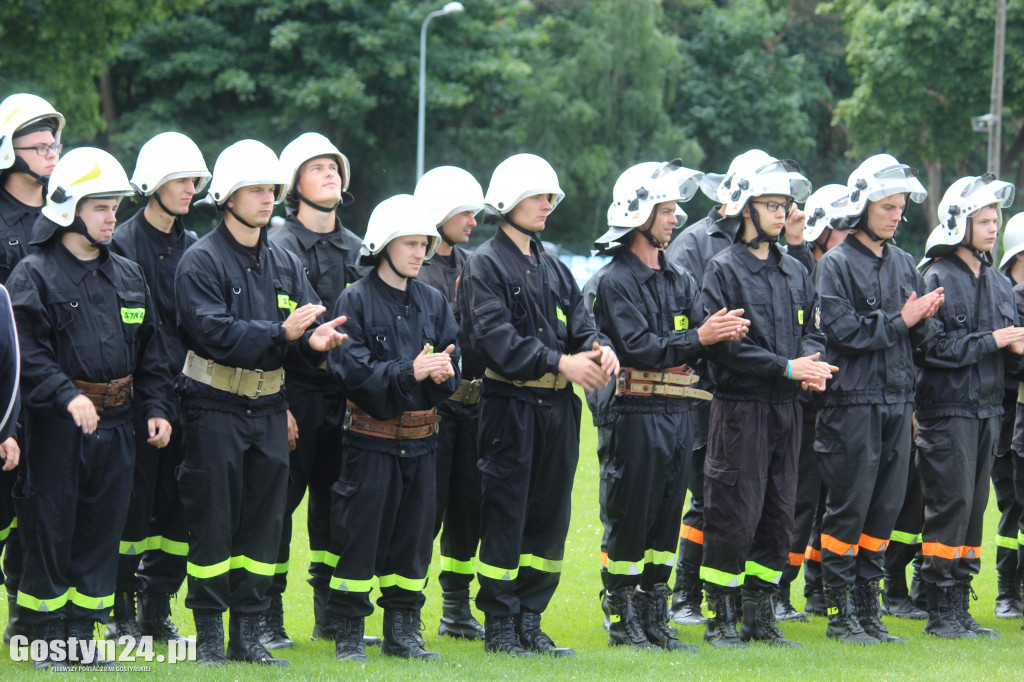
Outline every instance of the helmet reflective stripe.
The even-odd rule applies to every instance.
[[[808,241],[816,241],[826,228],[835,229],[841,229],[845,227],[844,221],[848,197],[846,187],[838,184],[830,184],[817,189],[807,200],[803,211],[807,216],[804,229],[804,238]]]
[[[1024,250],[1024,213],[1018,213],[1009,219],[1005,226],[1002,241],[1003,256],[999,264],[1000,270],[1005,270],[1015,260],[1014,256]]]
[[[275,185],[275,203],[280,203],[283,196],[284,181],[281,166],[276,155],[269,147],[255,140],[248,139],[236,142],[222,151],[215,163],[209,194],[218,206],[223,206],[234,192],[243,187],[257,185]]]
[[[494,170],[485,197],[485,205],[491,206],[503,215],[507,215],[526,197],[537,195],[551,195],[552,212],[565,196],[559,185],[557,174],[548,162],[542,158],[533,154],[516,154],[502,161]]]
[[[428,211],[431,220],[439,228],[454,215],[466,211],[476,213],[482,209],[484,204],[483,190],[480,184],[469,172],[455,166],[440,166],[425,173],[416,184],[414,195]]]
[[[46,204],[42,210],[42,215],[60,226],[69,226],[74,220],[77,208],[82,199],[92,196],[126,196],[134,194],[126,174],[118,161],[106,151],[97,148],[83,147],[68,152],[58,163],[49,179]]]
[[[431,257],[436,250],[440,239],[438,232],[431,220],[428,208],[412,195],[400,194],[386,199],[374,208],[368,220],[366,233],[360,251],[360,260],[364,262],[381,253],[392,240],[403,236],[422,235],[428,238],[426,258]]]
[[[135,170],[131,179],[131,183],[136,192],[144,197],[152,195],[165,183],[174,179],[197,177],[196,192],[201,192],[210,181],[211,175],[204,158],[197,145],[186,135],[176,132],[165,132],[157,135],[146,142],[140,149]]]
[[[864,211],[869,201],[876,201],[895,194],[909,194],[910,200],[916,203],[922,203],[927,196],[927,191],[917,178],[917,170],[905,164],[901,164],[890,154],[878,154],[867,159],[851,174],[847,186],[849,197],[847,216],[853,218],[859,217]]]
[[[996,180],[994,174],[987,174],[980,176],[970,176],[959,179],[948,188],[939,204],[937,212],[939,224],[933,231],[929,238],[930,247],[926,248],[926,256],[940,256],[951,251],[962,242],[967,234],[969,220],[978,210],[994,204],[999,209],[1009,206],[1013,202],[1014,186],[1010,183]]]
[[[61,133],[65,123],[63,115],[55,110],[51,104],[44,99],[35,95],[27,93],[17,93],[9,96],[0,103],[0,170],[9,168],[14,164],[15,154],[13,138],[16,132],[27,125],[48,118],[55,119],[57,123],[54,135],[56,143],[60,141]]]

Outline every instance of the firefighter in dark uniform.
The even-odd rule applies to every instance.
[[[476,440],[479,385],[483,370],[478,359],[463,349],[461,382],[455,394],[437,407],[440,416],[436,469],[437,479],[437,503],[434,528],[435,538],[440,531],[441,569],[438,579],[442,589],[442,613],[438,630],[438,635],[477,640],[484,637],[483,627],[473,615],[470,606],[470,586],[474,573],[474,560],[480,536],[480,478]],[[470,253],[458,245],[468,242],[472,230],[476,225],[475,215],[483,208],[483,192],[479,183],[468,171],[452,166],[442,166],[426,172],[418,181],[414,194],[429,210],[441,239],[437,251],[425,262],[417,279],[441,291],[454,310],[456,304],[457,282]]]
[[[380,203],[370,215],[361,253],[364,264],[377,264],[374,271],[344,291],[335,303],[334,311],[349,318],[344,327],[352,342],[343,350],[329,354],[329,372],[344,388],[346,399],[342,467],[332,489],[332,535],[339,558],[332,579],[328,611],[336,633],[336,659],[365,663],[363,636],[365,618],[373,612],[370,596],[375,576],[381,592],[376,604],[384,610],[382,654],[409,659],[438,660],[442,655],[426,651],[420,635],[420,617],[432,547],[435,499],[436,424],[441,420],[435,409],[459,387],[458,329],[448,302],[437,290],[415,280],[424,260],[433,254],[440,240],[427,207],[410,195],[396,195]]]
[[[270,606],[265,613],[261,641],[270,650],[294,646],[284,629],[282,595],[286,587],[293,514],[308,489],[307,524],[310,547],[309,581],[313,588],[314,623],[312,639],[334,640],[325,612],[334,558],[327,552],[330,539],[330,486],[336,478],[340,462],[341,419],[344,408],[344,396],[323,365],[314,365],[301,361],[285,363],[290,437],[289,485],[274,579],[269,591]],[[287,249],[298,257],[310,283],[324,305],[332,305],[343,290],[366,272],[356,264],[361,239],[342,224],[337,209],[350,205],[354,198],[347,192],[351,177],[349,159],[324,135],[311,132],[302,134],[286,146],[280,156],[286,183],[285,202],[291,210],[283,225],[269,233],[270,244]]]
[[[674,560],[678,524],[685,496],[687,464],[692,455],[691,397],[710,399],[710,394],[691,387],[699,379],[688,366],[705,346],[729,339],[738,340],[749,325],[736,311],[717,311],[702,324],[696,281],[686,273],[669,265],[663,251],[677,223],[678,202],[690,200],[702,175],[675,163],[644,162],[628,169],[617,179],[608,213],[609,230],[594,243],[599,252],[616,254],[598,287],[594,310],[597,327],[610,338],[623,367],[617,380],[609,449],[602,463],[600,497],[602,517],[607,520],[607,566],[603,576],[610,618],[609,644],[643,648],[685,649],[696,652],[696,647],[682,644],[668,621],[669,578]]]
[[[486,367],[481,393],[478,438],[482,479],[481,545],[477,566],[479,584],[477,605],[485,614],[485,650],[521,656],[539,652],[557,656],[572,655],[572,649],[558,648],[541,628],[541,615],[547,607],[559,581],[570,514],[572,483],[579,453],[580,402],[570,384],[579,383],[588,391],[601,387],[618,371],[618,361],[584,309],[582,294],[566,267],[542,249],[539,238],[549,214],[563,197],[555,171],[543,158],[530,154],[516,154],[496,166],[485,199],[485,219],[500,225],[497,234],[478,248],[463,269],[458,300],[462,333],[472,351],[481,357]]]
[[[184,253],[176,272],[175,291],[178,330],[188,354],[177,385],[182,401],[184,437],[183,461],[177,475],[189,533],[187,607],[193,610],[197,633],[197,658],[201,664],[218,665],[225,662],[222,613],[230,608],[230,640],[226,657],[232,660],[287,665],[269,654],[260,641],[260,618],[270,603],[267,594],[274,575],[287,489],[288,437],[282,366],[287,355],[300,355],[315,365],[323,362],[323,352],[345,340],[334,328],[344,320],[336,319],[312,328],[314,322],[325,310],[305,276],[300,261],[286,249],[270,247],[265,233],[275,202],[281,200],[284,183],[276,154],[255,140],[243,140],[225,148],[216,161],[208,199],[226,212],[218,226]]]
[[[17,263],[33,249],[30,245],[32,228],[44,204],[46,183],[59,158],[64,117],[45,100],[33,94],[19,93],[8,96],[0,104],[0,284],[4,284]],[[21,553],[12,492],[19,473],[12,468],[0,470],[0,551],[6,550],[3,556],[3,570],[8,602],[8,620],[3,636],[4,644],[15,634],[30,635],[28,628],[19,626],[18,609],[16,600],[21,573]],[[17,447],[24,434],[20,421],[15,431],[6,438],[0,446],[6,449]]]
[[[172,436],[167,447],[157,450],[147,442],[144,411],[135,406],[136,457],[131,503],[121,539],[117,590],[114,601],[113,620],[108,626],[107,638],[151,636],[158,642],[182,638],[170,618],[170,597],[180,589],[186,574],[187,540],[184,512],[174,471],[181,462],[182,435],[176,396],[169,396],[175,405]],[[170,368],[176,373],[184,363],[185,353],[175,327],[174,274],[182,253],[198,239],[184,224],[182,218],[188,214],[193,197],[209,183],[210,174],[201,153],[193,141],[181,133],[167,132],[157,135],[142,146],[131,182],[138,196],[147,200],[143,209],[115,229],[110,250],[142,266],[160,316],[157,331]],[[136,615],[136,594],[140,611]]]
[[[144,425],[151,446],[163,448],[171,436],[171,374],[156,333],[159,317],[140,266],[108,251],[119,198],[134,193],[120,164],[109,154],[93,147],[71,151],[55,167],[48,183],[47,203],[35,226],[32,244],[41,248],[18,263],[8,281],[18,325],[22,354],[22,381],[27,409],[27,468],[15,491],[24,556],[24,570],[18,598],[22,618],[34,627],[34,639],[91,641],[95,623],[105,621],[112,603],[116,579],[118,542],[129,506],[134,458],[133,403],[139,401],[148,416]],[[95,654],[81,663],[105,664]],[[48,657],[36,665],[60,664]]]
[[[847,643],[876,644],[880,641],[903,641],[889,634],[879,615],[879,581],[883,574],[883,556],[904,498],[910,454],[913,404],[917,379],[911,351],[936,333],[931,317],[942,303],[941,289],[925,294],[923,282],[910,255],[889,243],[909,201],[921,202],[927,194],[911,169],[885,153],[869,158],[849,176],[847,218],[855,232],[819,260],[815,273],[823,326],[828,342],[827,359],[841,368],[836,379],[821,398],[815,440],[820,472],[828,492],[821,536],[823,579],[829,613],[828,636]]]
[[[947,638],[982,636],[999,637],[997,631],[980,626],[968,612],[972,578],[979,572],[984,513],[988,499],[992,464],[999,438],[1005,371],[1018,372],[1024,365],[1024,328],[1019,327],[1012,291],[1008,280],[992,265],[991,250],[995,246],[1001,222],[1001,209],[1013,203],[1014,185],[986,176],[960,178],[949,187],[938,207],[939,224],[932,232],[925,256],[934,260],[923,271],[926,287],[942,288],[947,301],[934,317],[938,332],[934,340],[918,352],[922,369],[917,389],[917,467],[924,495],[923,562],[922,573],[928,593],[928,620],[924,632]]]
[[[711,405],[705,475],[704,557],[701,571],[710,610],[704,639],[716,647],[745,647],[748,640],[799,646],[785,639],[776,623],[773,597],[786,564],[793,523],[802,412],[797,397],[801,387],[822,391],[834,368],[818,359],[824,347],[811,279],[803,265],[783,252],[777,242],[795,199],[806,200],[811,186],[793,162],[776,160],[758,149],[743,153],[718,189],[726,218],[715,226],[734,235],[736,242],[707,263],[701,297],[704,314],[723,309],[742,309],[750,322],[749,333],[740,341],[727,341],[706,348],[715,365],[716,393]],[[742,597],[742,630],[736,633],[738,598]]]

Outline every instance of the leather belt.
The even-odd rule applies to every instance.
[[[475,405],[479,403],[480,396],[479,391],[479,380],[468,380],[462,379],[456,391],[450,396],[449,400],[469,406]]]
[[[272,371],[254,370],[226,366],[203,358],[189,349],[182,372],[185,376],[215,389],[252,399],[278,393],[284,384],[285,372],[280,368]]]
[[[487,378],[521,387],[553,389],[558,390],[570,385],[570,381],[564,374],[547,373],[535,380],[512,380],[504,377],[490,369],[486,369],[484,376]]]
[[[627,368],[621,368],[616,381],[616,395],[647,396],[660,396],[676,398],[690,397],[705,400],[712,400],[712,394],[706,391],[689,387],[699,380],[699,376],[693,373],[692,369],[683,364],[683,366],[660,371],[650,371]]]
[[[105,383],[94,383],[73,379],[72,383],[87,397],[93,402],[97,412],[102,412],[104,408],[114,407],[123,405],[131,400],[133,388],[133,377],[130,373],[128,376]]]
[[[380,420],[376,419],[364,411],[351,401],[346,401],[346,411],[343,425],[346,430],[356,433],[390,439],[421,439],[434,435],[438,429],[437,425],[441,418],[434,409],[421,411],[408,411],[388,420]]]

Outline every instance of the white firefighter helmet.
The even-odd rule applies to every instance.
[[[930,249],[926,247],[926,256],[944,255],[955,249],[966,237],[969,219],[980,209],[995,204],[1001,218],[1001,209],[1012,204],[1014,193],[1014,184],[997,180],[993,174],[987,173],[981,176],[970,176],[958,179],[948,188],[939,204],[937,212],[939,223],[929,238],[929,242],[936,238]]]
[[[839,184],[829,184],[819,188],[808,198],[803,209],[806,216],[804,231],[804,239],[809,242],[816,241],[826,228],[835,229],[845,229],[846,206],[848,198],[847,188]]]
[[[869,201],[876,201],[895,194],[908,194],[911,201],[921,204],[927,196],[927,191],[917,178],[917,170],[905,164],[901,164],[896,158],[888,154],[877,154],[867,159],[850,175],[847,186],[849,197],[846,214],[848,218],[855,219],[862,215]]]
[[[180,132],[164,132],[153,137],[144,144],[139,152],[136,168],[131,179],[131,185],[140,196],[151,196],[166,182],[177,179],[194,177],[198,179],[196,185],[196,193],[201,192],[210,181],[211,175],[200,149],[190,138]]]
[[[325,136],[316,132],[308,132],[301,135],[287,145],[281,153],[280,160],[285,179],[284,196],[291,204],[299,200],[297,185],[299,170],[304,163],[312,159],[322,157],[332,157],[337,162],[341,179],[342,205],[349,205],[354,198],[347,192],[351,179],[350,160]]]
[[[1015,255],[1024,251],[1024,213],[1018,213],[1009,219],[1006,224],[1003,233],[1002,244],[1003,254],[999,264],[999,269],[1004,271],[1013,263]]]
[[[217,206],[223,206],[234,192],[243,187],[255,185],[275,185],[275,203],[281,203],[285,183],[284,174],[276,154],[263,143],[249,138],[234,143],[223,150],[216,160],[209,192],[209,196]]]
[[[942,226],[941,224],[932,229],[926,241],[925,254],[917,264],[917,269],[923,271],[926,266],[935,260],[949,253],[950,249],[940,249],[943,245]]]
[[[511,156],[500,163],[493,172],[485,197],[484,203],[503,216],[511,212],[520,201],[527,197],[542,194],[551,195],[552,212],[565,196],[559,185],[557,174],[551,165],[544,159],[533,154],[522,153]]]
[[[810,181],[801,174],[799,165],[795,161],[775,159],[762,150],[755,149],[745,152],[734,159],[724,179],[719,186],[717,193],[718,200],[723,204],[725,217],[739,216],[750,198],[767,195],[776,195],[787,196],[798,202],[804,202],[811,192],[812,187]]]
[[[360,251],[360,264],[372,264],[391,241],[400,237],[412,235],[422,235],[428,238],[426,258],[430,258],[436,252],[440,239],[438,232],[430,216],[428,207],[412,195],[400,194],[386,199],[377,205],[371,213]]]
[[[41,212],[44,217],[60,226],[67,227],[74,221],[79,203],[87,197],[129,196],[134,194],[123,167],[111,154],[98,148],[82,147],[68,152],[57,164],[49,178],[45,204]]]
[[[466,211],[479,212],[484,206],[483,190],[479,182],[466,170],[453,166],[439,166],[425,173],[416,184],[414,195],[428,210],[431,221],[439,228],[454,215]]]
[[[28,93],[17,93],[9,96],[0,103],[0,170],[10,168],[15,161],[14,139],[16,132],[40,123],[39,130],[50,129],[53,133],[56,142],[59,143],[65,122],[63,115],[55,110],[51,104],[39,96]]]

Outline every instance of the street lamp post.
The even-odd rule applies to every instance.
[[[435,17],[461,12],[465,9],[461,2],[448,2],[442,9],[431,12],[425,17],[421,27],[418,114],[416,176],[417,182],[423,173],[424,157],[425,119],[426,95],[426,39],[428,23]]]

